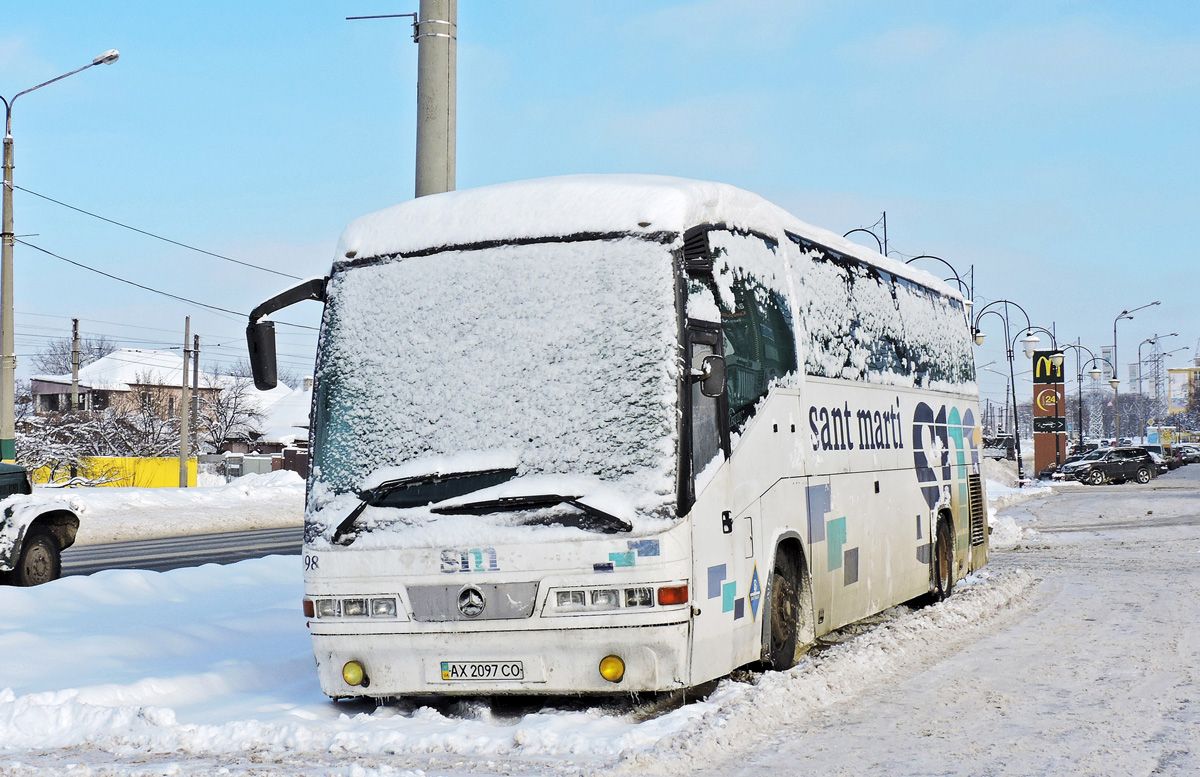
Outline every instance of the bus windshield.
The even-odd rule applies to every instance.
[[[472,512],[465,505],[510,505],[534,498],[531,509],[566,511],[574,504],[591,520],[613,512],[626,514],[604,526],[621,526],[631,513],[660,516],[675,494],[677,335],[672,258],[669,246],[639,238],[505,245],[337,266],[329,284],[318,366],[313,469],[307,536],[332,540],[350,513],[369,501],[373,518],[358,527],[401,527],[441,520],[439,514]],[[569,485],[546,486],[545,476],[572,476]],[[462,509],[434,509],[448,498]]]

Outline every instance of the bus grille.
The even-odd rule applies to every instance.
[[[986,509],[983,496],[981,477],[977,474],[969,474],[968,479],[970,535],[970,545],[975,546],[984,544],[987,530],[986,523]]]

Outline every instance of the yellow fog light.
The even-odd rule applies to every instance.
[[[603,658],[599,665],[599,671],[603,678],[610,682],[617,683],[622,680],[625,670],[625,666],[623,660],[619,657],[614,655],[610,655]]]
[[[343,666],[342,675],[344,680],[348,685],[355,686],[363,685],[366,677],[364,668],[360,662],[356,661],[349,661]]]

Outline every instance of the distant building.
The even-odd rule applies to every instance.
[[[177,352],[135,349],[119,349],[79,369],[78,389],[80,411],[113,409],[131,411],[150,411],[160,417],[175,417],[181,404],[183,357]],[[34,413],[41,414],[67,411],[71,408],[72,376],[68,375],[37,375],[30,378]],[[211,395],[219,391],[218,382],[210,376],[208,380],[201,375],[199,393]]]

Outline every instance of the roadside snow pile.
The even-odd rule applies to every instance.
[[[0,752],[6,761],[48,748],[94,747],[124,759],[159,753],[187,757],[252,753],[255,761],[334,754],[453,754],[494,757],[556,756],[594,764],[616,764],[628,772],[687,771],[718,755],[723,743],[764,734],[764,721],[791,721],[863,692],[907,666],[926,661],[976,634],[1021,601],[1033,582],[1028,573],[984,571],[964,581],[948,602],[913,612],[899,607],[876,619],[877,625],[852,639],[806,658],[792,672],[764,674],[756,685],[725,680],[709,698],[649,720],[630,710],[545,708],[528,714],[506,715],[474,701],[442,711],[428,707],[342,705],[330,703],[319,690],[309,639],[299,607],[302,592],[301,558],[276,556],[224,566],[209,565],[169,572],[111,571],[61,580],[34,588],[0,588],[0,655]]]
[[[304,481],[294,472],[282,470],[266,474],[249,474],[217,487],[167,488],[107,487],[80,489],[35,489],[36,495],[65,500],[80,514],[81,524],[76,540],[79,545],[262,528],[298,526],[303,525]]]
[[[990,544],[994,548],[1013,548],[1038,536],[1038,531],[1018,525],[1013,517],[999,513],[1030,499],[1047,497],[1054,493],[1054,488],[1045,484],[1028,485],[1017,488],[1017,470],[1015,462],[985,458],[982,463],[982,473],[986,481],[986,492],[988,500],[988,523],[991,530]]]

